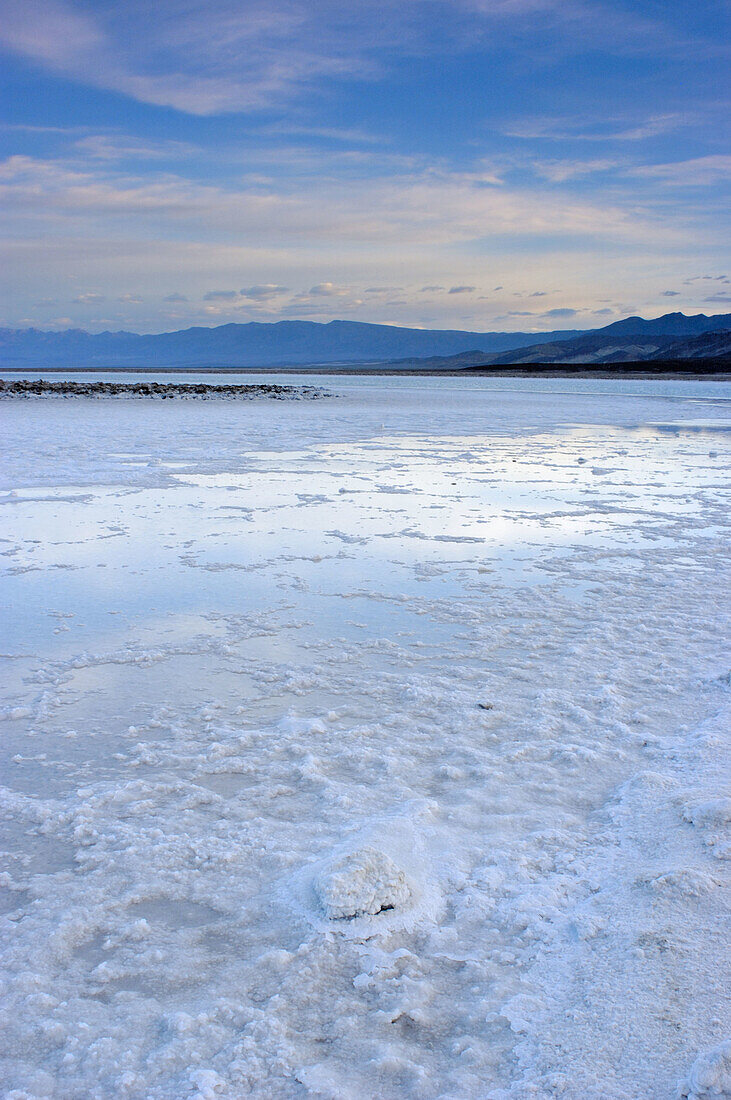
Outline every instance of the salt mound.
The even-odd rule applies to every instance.
[[[711,1050],[700,1055],[692,1067],[687,1082],[680,1089],[678,1093],[679,1100],[726,1100],[731,1094],[731,1040],[726,1040]]]
[[[373,916],[384,911],[400,908],[411,900],[412,892],[406,875],[385,853],[368,845],[358,850],[343,856],[320,873],[314,883],[315,892],[329,919],[352,919],[365,916]]]

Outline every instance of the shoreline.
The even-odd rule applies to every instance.
[[[264,374],[276,376],[301,375],[351,377],[454,377],[558,378],[597,379],[631,378],[649,380],[664,380],[731,381],[731,362],[714,360],[659,360],[655,361],[636,361],[612,364],[506,364],[462,367],[455,369],[392,367],[381,365],[345,367],[341,364],[330,366],[324,365],[244,367],[224,366],[103,367],[99,366],[85,367],[0,367],[0,374],[19,376],[29,373],[60,374],[112,374],[157,375],[180,374],[227,375]],[[223,387],[228,389],[266,385],[261,383],[241,384],[237,387]],[[103,384],[112,385],[124,384],[110,382]],[[138,383],[123,383],[130,386]]]

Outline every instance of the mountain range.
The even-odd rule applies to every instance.
[[[470,366],[531,363],[610,363],[663,358],[728,357],[731,314],[713,316],[672,313],[649,321],[635,316],[592,331],[554,331],[541,334],[417,329],[337,320],[329,323],[302,321],[232,324],[210,328],[200,327],[152,335],[141,335],[125,331],[93,334],[80,330],[53,332],[35,329],[0,329],[0,368],[174,368],[178,367],[261,368],[280,366],[381,364],[404,368],[460,369]]]
[[[229,324],[211,328],[200,327],[152,335],[140,335],[128,332],[107,332],[92,334],[79,330],[52,332],[35,329],[0,329],[0,366],[155,367],[219,367],[248,368],[317,364],[382,362],[393,359],[449,356],[476,349],[487,354],[496,354],[542,340],[556,340],[579,336],[579,330],[559,331],[538,334],[415,329],[337,320],[325,324],[297,320],[266,323]]]

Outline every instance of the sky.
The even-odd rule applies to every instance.
[[[0,326],[150,332],[233,322],[348,319],[418,327],[518,331],[594,328],[631,314],[731,313],[729,4],[724,0],[317,0],[30,0],[0,0]]]

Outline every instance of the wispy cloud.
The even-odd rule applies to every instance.
[[[520,119],[504,126],[502,132],[507,136],[531,140],[535,139],[555,141],[604,142],[635,142],[669,133],[697,121],[689,112],[672,112],[660,115],[652,115],[640,120],[631,121],[615,117],[581,115],[537,117]]]
[[[127,232],[154,216],[157,234],[166,235],[186,226],[200,239],[215,239],[220,234],[264,242],[270,247],[289,246],[293,240],[316,242],[339,241],[352,247],[368,241],[395,247],[411,242],[424,246],[455,245],[497,236],[627,240],[631,242],[681,239],[699,231],[695,225],[684,231],[677,218],[667,219],[661,206],[653,216],[650,205],[643,210],[598,196],[596,200],[557,193],[539,193],[528,187],[494,190],[479,187],[479,178],[469,173],[428,171],[420,174],[323,180],[315,193],[309,185],[286,180],[280,191],[254,186],[234,190],[168,174],[138,176],[111,171],[104,165],[88,165],[85,171],[58,162],[13,156],[0,164],[0,196],[16,220],[20,213],[37,223],[55,224],[56,233],[65,220],[93,228],[96,217],[103,216],[110,225],[120,218]],[[335,285],[323,281],[310,291],[316,295],[336,295]]]
[[[79,139],[73,145],[81,156],[104,161],[149,160],[167,160],[187,157],[196,152],[195,147],[183,142],[171,140],[145,141],[123,134],[115,133],[87,134]]]
[[[629,174],[655,180],[669,185],[694,187],[709,186],[731,179],[731,155],[711,155],[675,162],[639,166],[629,170]]]
[[[0,0],[0,46],[53,71],[95,87],[116,91],[145,103],[172,108],[195,115],[265,110],[278,102],[286,102],[323,80],[372,79],[383,70],[378,54],[385,38],[408,51],[413,38],[419,38],[420,18],[393,0],[382,5],[366,0],[347,8],[328,0],[313,4],[303,0],[250,0],[244,6],[236,0],[218,0],[213,18],[209,5],[201,0],[168,0],[146,8],[133,4],[88,6],[73,0]],[[338,140],[338,128],[320,127],[320,136]],[[314,133],[319,129],[302,126],[299,131]],[[415,0],[414,6],[427,4],[431,0]],[[358,141],[371,140],[361,132]]]
[[[67,69],[81,63],[96,51],[104,50],[106,46],[104,34],[91,18],[68,5],[50,0],[38,0],[32,5],[20,0],[4,0],[0,9],[1,18],[0,40],[5,47],[55,68]]]
[[[175,0],[143,10],[127,5],[82,10],[60,0],[1,0],[0,44],[50,69],[92,85],[117,91],[142,101],[200,115],[226,111],[259,109],[320,77],[367,76],[374,66],[365,56],[327,33],[327,22],[314,18],[304,3],[249,4],[244,7],[227,0],[218,3],[214,20],[206,4]]]
[[[597,158],[590,160],[569,160],[533,161],[533,168],[537,175],[553,183],[561,183],[583,177],[611,171],[617,168],[621,163],[615,159],[603,158]]]
[[[384,135],[371,133],[362,129],[305,125],[293,123],[280,122],[266,126],[261,132],[275,136],[299,137],[321,139],[325,141],[353,145],[381,145],[389,142],[389,138]]]
[[[268,109],[275,103],[288,101],[323,81],[379,78],[388,67],[389,58],[479,48],[489,52],[517,39],[532,43],[534,54],[571,55],[585,51],[644,54],[687,49],[690,40],[697,51],[718,48],[718,43],[700,34],[674,30],[671,20],[658,9],[654,18],[631,7],[590,0],[362,0],[346,6],[333,0],[247,0],[218,0],[214,14],[204,0],[170,0],[146,7],[136,4],[83,4],[77,0],[2,0],[0,7],[0,44],[48,69],[95,87],[116,91],[146,103],[173,108],[196,115]],[[334,136],[337,131],[323,126],[321,136]]]

